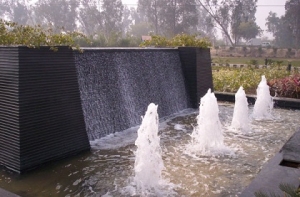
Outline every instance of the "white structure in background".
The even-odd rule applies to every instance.
[[[255,38],[253,38],[249,40],[246,44],[246,45],[251,46],[258,46],[262,45],[262,43],[261,39]]]

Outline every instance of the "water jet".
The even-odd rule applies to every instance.
[[[235,95],[235,103],[233,116],[231,124],[231,127],[234,129],[241,130],[239,131],[245,132],[249,131],[249,124],[248,103],[246,95],[244,90],[241,86]]]
[[[274,105],[272,96],[270,94],[269,86],[267,85],[267,81],[264,75],[263,75],[257,89],[257,100],[255,101],[254,108],[253,112],[252,117],[256,119],[272,119],[272,113],[273,105]]]

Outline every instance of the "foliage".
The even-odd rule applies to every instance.
[[[38,24],[43,24],[47,25],[51,24],[54,28],[58,28],[58,29],[62,28],[66,31],[73,31],[76,29],[77,9],[79,6],[79,1],[77,0],[39,0],[34,8],[35,18]],[[55,29],[52,30],[55,31]]]
[[[132,37],[128,35],[125,37],[121,37],[120,34],[112,34],[111,37],[106,37],[104,34],[100,33],[99,33],[95,36],[90,36],[89,39],[81,38],[77,38],[76,37],[75,42],[78,46],[85,47],[138,47],[141,42],[141,40],[135,37]]]
[[[241,22],[239,26],[238,27],[237,32],[238,32],[240,37],[243,38],[248,41],[249,40],[253,38],[254,38],[259,35],[262,30],[260,28],[256,23],[252,21],[247,21],[249,22]]]
[[[251,59],[255,59],[257,60],[259,65],[264,65],[265,63],[265,58],[263,57],[259,57],[255,58],[251,57],[219,57],[222,59],[227,59],[233,64],[248,64]],[[281,66],[285,66],[288,65],[289,61],[295,67],[296,67],[300,66],[300,59],[296,59],[282,58],[273,58],[274,62],[275,60],[275,65],[277,65],[276,61],[282,61]]]
[[[267,79],[271,79],[282,78],[287,76],[290,74],[285,70],[280,70],[273,68],[254,69],[252,68],[238,68],[220,67],[214,66],[213,69],[213,78],[214,90],[222,92],[236,92],[239,88],[241,85],[245,89],[246,93],[251,93],[251,94],[255,93],[257,86],[261,79],[261,75],[265,75]]]
[[[215,28],[216,24],[216,23],[214,20],[209,14],[206,10],[201,7],[198,7],[198,16],[197,33],[198,31],[201,35],[205,35],[205,36],[210,38],[211,39],[216,39],[216,33],[217,33]]]
[[[121,1],[122,0],[102,0],[102,7],[100,7],[104,10],[101,12],[103,23],[103,31],[105,35],[106,36],[111,38],[110,34],[117,34],[122,32],[122,15],[124,7]]]
[[[256,4],[257,0],[239,1],[241,0],[212,0],[214,1],[206,0],[197,0],[202,8],[207,11],[216,24],[217,24],[222,31],[222,33],[229,41],[231,45],[237,44],[241,37],[240,33],[238,29],[242,22],[255,21]],[[231,25],[231,33],[229,30]],[[232,33],[233,39],[231,36]]]
[[[300,47],[300,8],[300,1],[298,0],[290,0],[285,2],[285,11],[286,9],[285,16],[285,20],[287,23],[291,31],[295,41],[295,45],[296,47]]]
[[[289,0],[291,1],[286,1],[285,8],[285,15],[280,17],[277,17],[276,13],[270,12],[268,17],[266,18],[267,22],[266,24],[269,32],[272,33],[275,38],[275,44],[280,47],[291,47],[299,48],[300,46],[300,14],[299,16],[300,8],[300,1],[298,0]]]
[[[300,98],[300,74],[295,74],[282,78],[274,79],[270,80],[268,84],[269,84],[270,88],[274,90],[277,94],[278,96],[283,97],[296,98]]]
[[[96,1],[90,0],[85,0],[85,6],[79,8],[78,18],[78,22],[79,22],[81,27],[81,31],[88,35],[88,36],[93,35],[97,32],[100,32],[103,28],[103,20],[100,19],[102,18],[101,15],[100,10],[98,10]]]
[[[149,46],[162,47],[171,47],[172,45],[170,40],[165,37],[156,35],[152,35],[151,38],[151,40],[147,40],[141,43],[140,46],[143,47]]]
[[[276,60],[275,63],[279,68],[283,63],[283,61],[281,60]]]
[[[6,21],[0,19],[0,45],[8,46],[15,45],[24,45],[33,48],[37,48],[41,46],[49,46],[53,50],[57,50],[56,46],[60,46],[65,45],[71,47],[75,47],[79,50],[79,46],[75,44],[75,38],[82,38],[87,39],[84,35],[78,32],[70,32],[54,33],[51,28],[45,29],[38,25],[36,26],[28,26],[18,25],[17,23]]]
[[[213,59],[212,58],[212,62],[215,63],[219,64],[220,65],[227,65],[231,62],[227,59],[226,59],[218,57],[219,58]]]
[[[161,35],[166,35],[167,37],[171,37],[179,33],[185,33],[196,32],[195,28],[198,23],[198,11],[196,5],[195,7],[196,1],[194,0],[178,0],[174,1],[166,0],[139,0],[137,10],[139,15],[144,15],[144,17],[140,16],[139,18],[144,22],[149,22],[152,27],[153,31],[156,35],[160,34]]]
[[[211,46],[211,44],[209,40],[205,38],[197,38],[197,35],[178,34],[174,37],[170,39],[169,39],[165,37],[156,35],[152,35],[152,39],[144,42],[139,46],[143,47],[147,46],[164,47],[176,47],[191,46],[196,47],[207,48]]]
[[[270,66],[274,65],[274,60],[269,58],[266,60],[267,65],[272,65]],[[278,59],[278,61],[279,61],[279,60]]]
[[[258,60],[254,59],[252,59],[249,61],[249,65],[258,65]]]

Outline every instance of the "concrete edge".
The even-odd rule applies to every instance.
[[[290,109],[300,109],[300,99],[287,98],[281,97],[273,97],[274,104],[274,108],[275,107]],[[235,102],[235,93],[219,92],[214,92],[217,99],[219,101]],[[257,97],[256,95],[246,95],[248,102],[250,105],[254,105],[255,101]]]
[[[280,164],[285,159],[286,155],[288,155],[292,152],[299,151],[299,145],[298,141],[300,136],[300,130],[298,130],[286,143],[278,153],[266,163],[258,174],[240,195],[242,197],[251,197],[255,196],[255,192],[261,192],[267,195],[273,193],[282,197],[285,194],[279,189],[280,184],[286,184],[295,188],[298,188],[300,184],[300,172],[299,167],[295,167],[283,165]],[[295,150],[290,149],[291,143]],[[296,157],[300,154],[297,152]],[[289,144],[289,146],[286,145]]]
[[[10,192],[1,188],[0,189],[0,196],[3,197],[20,197],[20,196]]]

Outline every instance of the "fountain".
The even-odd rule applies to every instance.
[[[235,95],[235,103],[233,116],[231,124],[231,126],[233,129],[240,130],[240,131],[245,132],[249,131],[249,124],[248,105],[247,98],[244,90],[242,86],[241,86]]]
[[[109,52],[99,59],[97,55],[92,52],[91,56],[81,59],[83,66],[86,59],[91,59],[92,65],[79,68],[79,81],[83,106],[92,148],[91,152],[46,165],[41,168],[17,177],[3,169],[0,172],[0,187],[22,196],[129,196],[130,193],[135,196],[147,195],[152,196],[210,196],[214,197],[227,196],[238,196],[257,174],[265,163],[271,158],[294,132],[298,128],[300,111],[274,109],[274,113],[278,114],[283,119],[268,121],[258,121],[254,119],[248,126],[254,131],[243,135],[231,131],[230,127],[222,126],[232,123],[235,107],[231,104],[218,103],[213,93],[209,89],[206,95],[202,98],[199,111],[192,109],[187,109],[188,105],[179,59],[174,52],[165,52],[153,57],[142,56],[137,64],[135,60],[136,53],[129,55],[122,53],[113,57]],[[160,105],[168,103],[161,112],[167,114],[177,113],[158,122],[157,105],[150,104],[143,120],[140,128],[135,127],[141,111],[151,98]],[[148,62],[155,67],[140,67],[144,62]],[[158,66],[153,60],[172,66]],[[255,114],[257,110],[250,106],[249,113]],[[176,63],[160,61],[166,59],[171,60],[176,59]],[[106,84],[102,82],[107,78],[112,79]],[[152,154],[155,162],[149,162]],[[112,62],[103,64],[104,59]],[[128,68],[124,67],[125,63],[131,66]],[[197,127],[193,126],[197,118]],[[160,190],[157,194],[151,190]],[[258,96],[257,104],[262,96]],[[163,58],[169,56],[178,58]],[[145,134],[150,130],[152,134]],[[155,151],[150,151],[151,146]],[[97,112],[96,107],[101,108]],[[121,129],[132,127],[126,130]],[[150,146],[141,147],[147,144]],[[171,78],[166,80],[166,76]]]
[[[299,121],[300,111],[275,108],[273,112],[281,116],[281,120],[263,121],[252,120],[248,126],[254,131],[243,135],[232,131],[225,125],[230,125],[233,117],[234,104],[218,103],[220,124],[223,125],[223,139],[225,144],[235,151],[235,157],[224,156],[220,157],[210,157],[206,156],[192,157],[186,153],[186,145],[190,142],[194,123],[200,111],[193,109],[187,109],[159,122],[159,128],[160,142],[164,167],[161,175],[162,179],[174,184],[170,190],[166,190],[164,196],[178,196],[207,196],[211,197],[232,196],[238,196],[250,183],[264,165],[280,148],[299,127]],[[41,168],[18,177],[13,176],[4,170],[0,170],[0,187],[22,196],[66,196],[127,196],[124,190],[132,183],[135,176],[135,163],[137,147],[135,145],[138,127],[134,127],[127,130],[106,136],[97,140],[90,141],[92,148],[91,153],[87,153],[44,166]],[[253,107],[249,105],[249,114],[253,113]]]
[[[268,87],[267,82],[265,77],[264,74],[261,78],[261,81],[258,86],[257,91],[257,99],[254,106],[252,117],[255,119],[272,119],[273,117],[271,113],[273,108],[273,99],[270,94],[269,85]]]
[[[158,135],[158,120],[157,105],[151,103],[148,107],[145,115],[143,118],[142,123],[140,127],[137,132],[138,136],[135,142],[137,149],[135,153],[135,163],[134,167],[135,175],[134,180],[137,189],[137,193],[140,193],[146,196],[150,193],[155,192],[159,186],[162,179],[161,173],[164,168],[164,166],[161,154],[160,139]]]
[[[216,156],[221,155],[225,153],[228,153],[229,149],[224,145],[224,140],[222,128],[219,118],[219,112],[217,100],[213,92],[212,94],[210,88],[205,95],[201,99],[199,110],[199,114],[197,117],[197,126],[195,126],[193,131],[191,135],[192,141],[188,148],[192,152],[202,155],[211,156]]]

